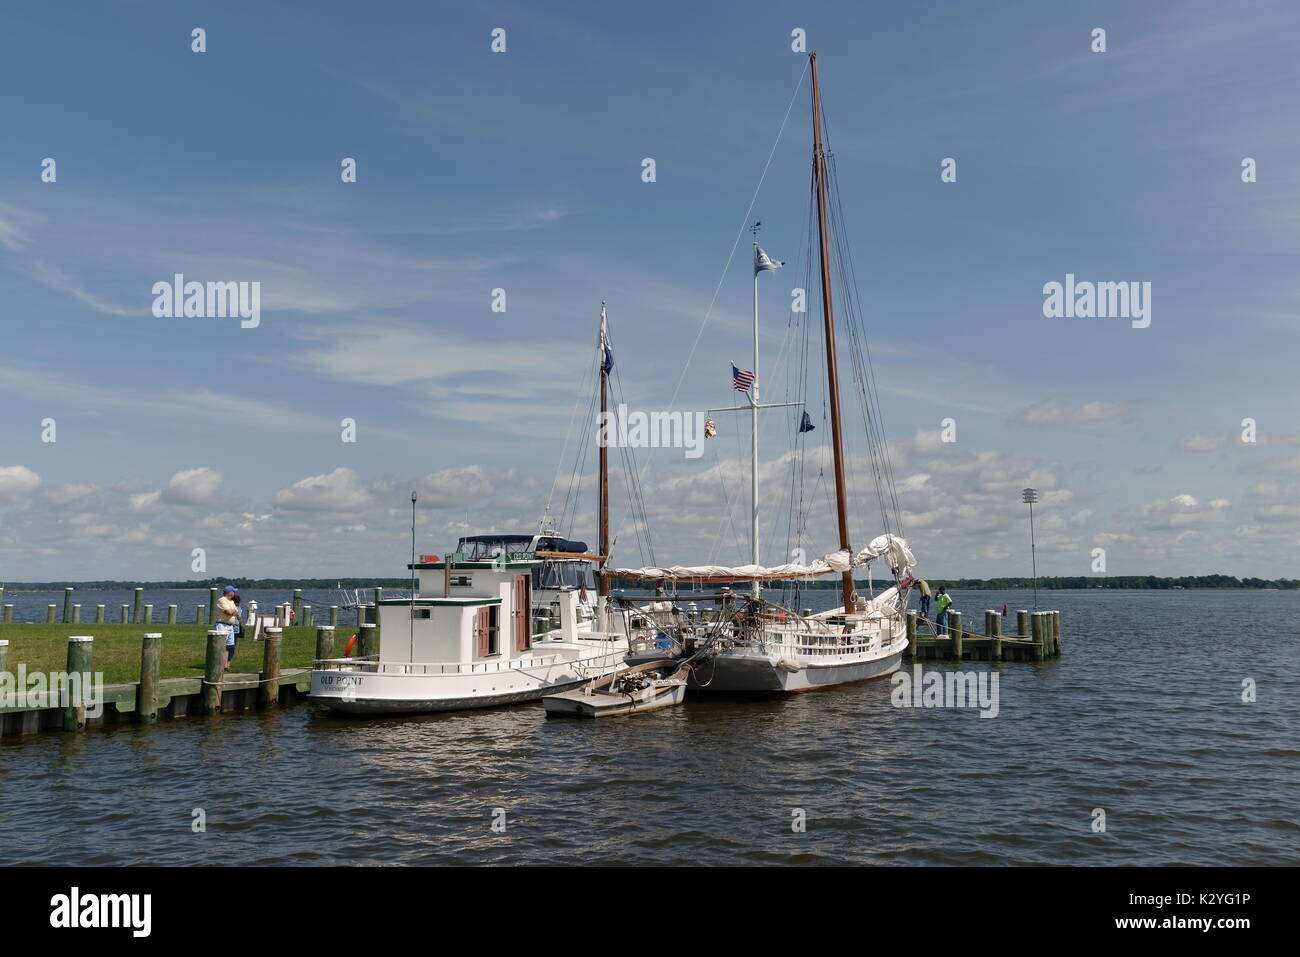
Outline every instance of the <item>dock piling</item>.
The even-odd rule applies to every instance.
[[[331,604],[329,612],[329,623],[331,627],[336,627],[338,623],[338,618],[339,606]]]
[[[214,586],[209,588],[209,598],[206,623],[217,624],[217,611],[218,589]]]
[[[3,604],[3,612],[2,619],[3,623],[12,623],[13,619],[13,603]]]
[[[106,621],[106,604],[97,604],[96,609],[95,624],[104,624]]]
[[[224,630],[208,630],[202,700],[202,712],[206,715],[218,714],[221,710],[222,684],[226,660],[226,635]]]
[[[333,657],[334,637],[334,625],[323,625],[317,627],[315,655],[315,661],[325,660]]]
[[[305,627],[313,627],[312,605],[304,605],[302,608],[302,620],[298,623]]]
[[[949,610],[947,618],[953,660],[960,661],[963,656],[963,637],[962,614],[956,611]]]
[[[122,604],[120,607],[120,623],[125,624],[129,623],[130,606],[126,604]]]
[[[157,695],[160,673],[162,637],[161,633],[147,633],[143,636],[141,657],[140,680],[137,691],[136,712],[138,721],[147,724],[155,723],[157,719]]]
[[[1027,638],[1031,637],[1029,618],[1029,611],[1022,609],[1017,611],[1017,627],[1016,636],[1023,638]]]
[[[264,642],[264,660],[260,685],[260,700],[263,707],[273,707],[278,705],[282,633],[282,629],[273,627],[267,630]]]
[[[918,613],[910,610],[906,614],[906,635],[907,647],[906,656],[912,659],[917,659],[917,631]]]
[[[206,607],[199,603],[196,607],[196,613],[195,624],[207,624]]]
[[[72,608],[72,623],[81,623],[81,603],[75,603]]]
[[[377,653],[376,633],[376,626],[372,623],[362,623],[359,627],[359,642],[360,650],[357,657],[365,658]]]
[[[990,662],[1002,660],[1001,615],[995,610],[985,610],[985,631],[990,640],[989,645],[989,658]]]
[[[172,625],[176,624],[178,619],[178,606],[175,604],[168,604],[167,620],[167,624]]]
[[[143,590],[142,586],[134,589],[133,622],[138,624],[142,622]]]
[[[1047,638],[1044,633],[1044,617],[1042,612],[1033,612],[1031,626],[1032,632],[1034,661],[1041,661],[1045,658]]]
[[[64,592],[63,615],[62,624],[72,623],[73,599],[74,588],[70,587],[65,587]]]
[[[93,681],[92,664],[93,636],[70,636],[68,642],[66,673],[70,682],[64,692],[66,703],[63,708],[63,731],[72,731],[84,728],[86,721],[86,701],[89,696],[88,682]],[[72,695],[72,675],[78,675],[76,681],[77,695]]]
[[[292,606],[293,614],[291,620],[295,623],[301,623],[302,607],[302,588],[294,588],[292,592]]]
[[[0,639],[0,674],[7,672],[7,660],[9,645],[8,639]]]
[[[143,624],[152,624],[153,618],[153,604],[149,603],[144,606],[144,613]]]
[[[1060,617],[1060,612],[1057,610],[1050,613],[1051,614],[1053,641],[1053,652],[1054,656],[1059,656],[1061,652]]]
[[[366,607],[363,603],[358,603],[356,611],[357,615],[357,624],[359,628],[366,623]]]
[[[54,604],[49,604],[47,607],[47,623],[55,623],[56,619],[56,610],[57,606]]]

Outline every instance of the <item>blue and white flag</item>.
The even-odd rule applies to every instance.
[[[605,306],[602,302],[602,308],[600,316],[600,331],[601,363],[602,372],[608,374],[614,369],[614,356],[607,335]]]
[[[806,411],[803,412],[798,432],[803,433],[814,431],[815,427],[812,423],[809,413]]]

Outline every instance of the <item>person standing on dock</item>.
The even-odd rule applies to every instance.
[[[938,597],[936,603],[935,636],[944,636],[948,635],[947,618],[947,613],[952,601],[951,597],[947,595],[945,588],[941,586],[938,591]]]
[[[238,596],[237,589],[232,586],[228,585],[224,588],[223,595],[217,602],[216,628],[226,632],[226,642],[227,654],[226,669],[228,670],[233,659],[236,647],[240,608],[236,600]]]
[[[923,580],[918,580],[918,589],[920,597],[920,617],[923,621],[929,617],[932,593],[927,581]]]

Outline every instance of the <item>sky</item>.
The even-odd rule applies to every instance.
[[[702,411],[735,404],[729,362],[750,368],[750,222],[762,220],[761,244],[787,267],[761,279],[763,399],[804,402],[817,424],[798,465],[811,503],[801,544],[813,557],[838,547],[826,491],[823,376],[814,346],[803,389],[789,304],[808,264],[809,82],[792,30],[818,55],[827,125],[905,533],[927,578],[1029,574],[1029,522],[1019,489],[1033,485],[1039,574],[1114,574],[1300,575],[1300,441],[1295,260],[1300,246],[1300,61],[1293,55],[1300,10],[1294,3],[583,3],[121,3],[13,7],[0,36],[0,581],[402,575],[410,553],[410,492],[417,491],[417,551],[440,554],[465,532],[533,532],[547,509],[574,536],[594,543],[594,424],[587,419],[600,302],[606,301],[620,397],[634,410]],[[722,412],[700,458],[676,449],[636,450],[652,555],[632,514],[622,454],[611,455],[615,566],[748,561],[748,418]],[[793,413],[762,414],[761,559],[788,561]],[[261,318],[155,316],[153,285],[180,273],[189,281],[260,282]],[[1046,317],[1045,284],[1076,281],[1150,283],[1150,320]],[[854,545],[881,531],[859,423],[849,422]]]

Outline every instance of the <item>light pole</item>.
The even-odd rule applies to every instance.
[[[1022,490],[1022,501],[1029,505],[1030,511],[1031,539],[1031,556],[1033,568],[1034,610],[1037,611],[1037,588],[1036,565],[1036,546],[1034,536],[1033,513],[1033,504],[1038,501],[1038,494],[1036,489],[1027,487]]]

